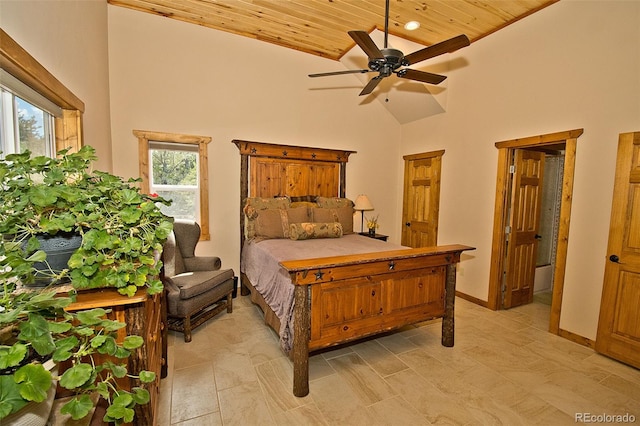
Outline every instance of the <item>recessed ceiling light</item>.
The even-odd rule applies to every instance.
[[[404,26],[405,29],[410,31],[418,29],[420,27],[420,23],[416,21],[408,21]]]

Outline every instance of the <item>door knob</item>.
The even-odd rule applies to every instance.
[[[536,239],[541,240],[542,238],[542,236],[537,234],[533,237]]]
[[[620,263],[619,261],[619,259],[620,261],[619,256],[618,256],[614,254],[610,256],[609,255],[609,260],[612,262],[616,263]]]
[[[406,222],[405,225],[405,226],[410,227],[411,225],[411,223],[410,222]]]

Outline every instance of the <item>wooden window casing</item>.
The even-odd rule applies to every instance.
[[[200,240],[210,240],[209,221],[208,182],[208,144],[213,139],[210,137],[168,133],[137,130],[133,130],[133,134],[138,138],[139,144],[139,172],[142,179],[141,186],[142,193],[149,193],[149,167],[150,163],[149,152],[149,141],[194,145],[198,145],[199,165],[199,175],[200,219],[199,224],[201,228],[201,233]]]

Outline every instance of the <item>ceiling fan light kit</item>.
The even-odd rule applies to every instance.
[[[362,69],[312,74],[308,77],[321,77],[346,74],[378,72],[379,74],[371,79],[360,93],[361,96],[370,94],[383,79],[395,73],[398,77],[436,85],[445,80],[447,76],[406,68],[402,68],[446,53],[450,53],[470,44],[468,37],[463,34],[422,49],[405,56],[401,51],[387,46],[388,34],[389,0],[386,1],[384,40],[384,49],[379,49],[368,33],[364,31],[348,31],[349,35],[368,57],[368,69]]]

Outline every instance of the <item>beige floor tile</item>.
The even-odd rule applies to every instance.
[[[527,425],[529,420],[521,416],[515,411],[509,407],[497,401],[490,396],[485,394],[479,394],[475,396],[464,400],[466,409],[477,419],[480,424],[487,425],[504,425],[508,426]]]
[[[311,394],[318,408],[323,414],[328,424],[333,425],[366,425],[373,424],[375,418],[367,411],[365,406],[360,399],[341,377],[340,375],[336,374],[315,381],[310,384]]]
[[[324,426],[328,425],[322,413],[314,403],[311,403],[283,413],[274,414],[274,418],[278,426]]]
[[[297,408],[305,404],[305,398],[298,398],[293,395],[291,391],[292,387],[290,382],[283,382],[278,372],[274,369],[272,364],[267,362],[256,366],[257,375],[266,400],[272,411],[277,413],[284,412]]]
[[[610,374],[615,375],[628,381],[640,386],[640,370],[621,363],[617,361],[598,354],[594,352],[591,356],[582,361],[582,362],[577,368],[590,371],[596,370],[603,373],[602,379]]]
[[[330,359],[329,363],[352,391],[360,400],[365,405],[369,405],[381,401],[394,395],[393,391],[374,369],[369,366],[359,355],[353,353]]]
[[[454,425],[464,425],[476,421],[473,415],[466,407],[458,397],[454,396],[445,395],[427,380],[423,377],[410,370],[405,370],[385,378],[387,382],[419,413],[427,419],[429,423],[441,425],[449,424]]]
[[[236,425],[240,426],[253,425],[274,425],[275,423],[270,414],[267,403],[261,390],[258,381],[250,383],[246,383],[219,391],[222,419],[224,425]]]
[[[414,372],[429,380],[435,380],[441,378],[446,379],[454,375],[455,371],[447,362],[443,362],[433,357],[426,352],[426,350],[418,349],[398,355],[400,359],[411,368],[412,372]]]
[[[567,414],[545,401],[534,395],[528,393],[518,397],[519,401],[510,407],[523,418],[528,420],[528,424],[535,425],[547,426],[551,425],[555,426],[574,425],[576,424],[574,417]]]
[[[623,394],[636,401],[639,407],[640,405],[640,386],[636,383],[619,376],[615,374],[611,374],[602,380],[600,383],[604,386],[615,391]]]
[[[175,424],[175,426],[224,426],[219,412],[215,412],[210,414],[201,416],[196,418],[194,418],[181,422]]]
[[[400,333],[392,333],[376,339],[379,343],[392,353],[394,354],[398,354],[412,350],[418,347]]]
[[[371,340],[353,346],[354,351],[382,377],[401,371],[409,367],[405,364],[385,347],[375,340]]]
[[[328,360],[348,354],[352,353],[353,349],[351,345],[344,345],[333,348],[326,349],[320,352],[321,356],[325,359]]]
[[[229,348],[227,351],[214,354],[212,358],[216,383],[218,391],[245,384],[257,382],[257,376],[250,357],[248,354],[233,352],[233,348]]]
[[[171,423],[174,424],[215,412],[219,410],[219,406],[216,391],[212,364],[208,363],[188,368],[173,371],[172,384],[171,411]]]
[[[405,400],[401,396],[396,396],[391,398],[381,401],[370,406],[368,410],[372,412],[376,425],[430,425],[429,421],[423,416]]]
[[[325,377],[332,374],[336,374],[335,370],[331,367],[327,360],[321,355],[312,355],[309,360],[309,369],[310,381]],[[291,382],[293,379],[292,371],[293,369],[293,365],[294,364],[290,363],[289,371],[291,372]]]
[[[567,382],[557,383],[548,382],[544,384],[536,386],[532,389],[532,393],[567,414],[573,417],[577,413],[602,413],[606,412],[606,408],[598,403],[591,401],[576,393],[567,388]]]

